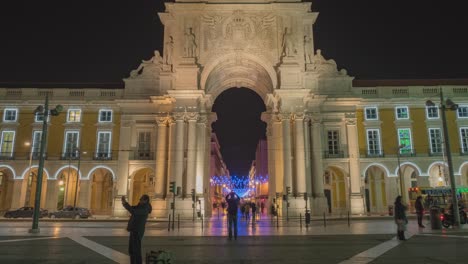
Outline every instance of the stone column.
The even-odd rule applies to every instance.
[[[155,181],[155,196],[159,198],[163,196],[166,185],[166,179],[165,175],[167,163],[167,156],[166,158],[167,150],[167,133],[168,123],[169,119],[167,115],[156,116],[157,128],[157,139],[156,152]]]
[[[294,118],[295,130],[295,151],[296,181],[296,185],[293,191],[298,194],[306,193],[306,184],[305,151],[304,128],[304,113],[296,113]]]
[[[197,137],[196,166],[196,171],[195,188],[197,194],[202,194],[204,186],[203,182],[205,175],[205,151],[208,147],[206,140],[206,132],[207,116],[204,114],[199,114],[197,122]]]
[[[327,211],[327,205],[324,193],[323,170],[323,164],[322,154],[323,150],[322,145],[322,127],[320,113],[315,113],[311,116],[312,128],[312,190],[314,199],[312,211],[314,215],[320,215]]]
[[[358,136],[358,132],[356,122],[356,118],[355,113],[346,113],[345,116],[347,141],[348,149],[349,162],[350,184],[350,209],[352,214],[364,214],[364,202],[363,195],[361,192],[361,181],[360,168],[359,153]]]
[[[310,127],[309,120],[310,122],[310,118],[307,114],[304,119],[304,132],[305,160],[305,165],[306,185],[306,191],[309,197],[312,193],[312,188],[311,177],[312,173],[311,160],[311,151],[310,147],[311,143],[310,136]]]
[[[189,112],[191,113],[187,113],[188,125],[187,160],[187,174],[186,187],[185,192],[190,196],[191,189],[195,189],[196,183],[196,158],[197,136],[197,125],[198,113]]]
[[[124,195],[128,197],[129,179],[129,164],[128,164],[130,152],[129,152],[132,136],[132,128],[135,124],[135,121],[131,120],[122,120],[121,124],[119,141],[120,152],[119,150],[118,163],[116,185],[116,197],[114,197],[114,205],[113,216],[127,216],[127,213],[125,209],[121,204],[120,197]]]
[[[289,113],[282,113],[281,116],[282,131],[283,159],[283,181],[284,185],[283,187],[283,191],[286,191],[286,187],[292,187],[292,167],[291,160],[292,156],[291,147],[291,121]]]
[[[177,186],[182,186],[183,182],[184,157],[184,150],[185,114],[183,113],[174,113],[175,125],[174,153],[173,172],[172,178],[176,183]]]
[[[274,114],[266,113],[262,113],[261,120],[267,124],[266,129],[267,144],[268,166],[268,177],[269,175],[268,184],[268,194],[269,198],[265,205],[268,213],[270,211],[270,207],[276,195],[276,185],[277,176],[276,163],[280,163],[279,161],[275,161],[277,149],[276,142],[278,137],[277,133],[274,132],[275,128],[274,123],[275,125],[276,118]]]

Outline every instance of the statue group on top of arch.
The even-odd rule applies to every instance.
[[[139,65],[137,69],[130,71],[130,78],[145,77],[153,77],[157,75],[161,71],[172,71],[172,63],[174,44],[172,36],[169,36],[169,40],[164,44],[164,57],[161,57],[160,52],[157,50],[154,51],[154,56],[148,60],[142,60],[141,64]]]
[[[329,75],[347,75],[347,73],[345,69],[338,71],[337,64],[333,59],[326,60],[323,56],[320,49],[317,49],[316,54],[312,56],[309,57],[309,62],[306,70],[320,72],[318,73]],[[307,62],[307,57],[306,59],[306,64]]]

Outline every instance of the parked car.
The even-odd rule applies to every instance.
[[[9,218],[28,217],[32,217],[34,212],[34,208],[32,207],[20,207],[22,208],[7,211],[4,215],[5,218]],[[39,217],[44,217],[48,215],[48,210],[42,209],[41,207]]]
[[[73,218],[71,219],[87,218],[91,216],[91,215],[90,211],[86,208],[76,207],[70,206],[66,206],[61,210],[54,212],[50,213],[49,216],[51,218]]]

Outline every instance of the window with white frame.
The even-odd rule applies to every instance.
[[[81,122],[81,109],[69,109],[67,113],[67,122]]]
[[[460,118],[468,118],[468,106],[464,105],[463,106],[459,106],[457,110],[457,117]]]
[[[99,122],[112,122],[112,110],[102,109],[100,110],[99,111]]]
[[[426,109],[426,115],[428,119],[438,119],[439,117],[439,110],[437,106],[427,106]]]
[[[399,106],[395,108],[396,119],[398,120],[401,119],[409,119],[409,110],[407,106]]]
[[[151,132],[149,131],[140,131],[138,135],[138,158],[141,159],[150,159],[151,157]]]
[[[461,149],[462,153],[468,153],[468,127],[462,127],[461,129],[460,127],[460,131]]]
[[[97,148],[95,157],[99,159],[107,159],[111,157],[111,132],[109,131],[99,131],[98,134],[97,144]]]
[[[31,148],[31,155],[34,157],[38,157],[40,152],[40,147],[42,139],[42,131],[33,131],[33,142]]]
[[[332,155],[336,155],[339,154],[339,131],[337,130],[329,130],[327,133],[327,134],[328,154]]]
[[[6,108],[4,111],[3,121],[6,122],[15,122],[17,121],[18,109],[12,108]]]
[[[65,134],[64,146],[63,153],[63,158],[78,158],[79,156],[79,147],[78,149],[79,143],[79,131],[66,131]]]
[[[36,113],[35,116],[35,122],[43,122],[44,118],[44,114],[42,113]],[[50,115],[48,115],[47,121],[50,121]]]
[[[15,136],[15,131],[2,131],[1,135],[0,144],[0,156],[5,157],[11,157],[13,156],[13,152]]]
[[[441,154],[443,150],[442,147],[442,136],[441,129],[439,128],[429,128],[428,133],[429,131],[430,149],[431,153],[436,154]]]
[[[381,155],[382,153],[380,139],[380,131],[377,129],[367,129],[367,138],[368,154],[371,155]]]
[[[365,107],[365,119],[368,120],[378,120],[378,111],[377,107]]]
[[[399,146],[404,146],[400,148],[399,147],[400,154],[411,154],[412,152],[412,146],[411,129],[409,128],[400,128],[402,129],[398,129],[398,134]]]

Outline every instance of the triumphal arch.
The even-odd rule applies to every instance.
[[[125,102],[122,102],[121,149],[130,148],[137,143],[128,140],[135,131],[135,126],[144,123],[147,116],[156,119],[157,124],[154,181],[154,204],[156,214],[167,215],[173,195],[168,192],[169,183],[174,180],[182,192],[176,199],[178,213],[191,213],[190,191],[194,189],[199,200],[202,213],[210,215],[211,203],[207,194],[209,187],[209,169],[211,123],[216,119],[216,114],[211,112],[211,106],[218,95],[227,89],[238,87],[249,88],[259,94],[264,101],[267,111],[263,113],[262,120],[267,123],[269,190],[269,203],[273,203],[273,198],[281,197],[290,190],[288,211],[290,215],[303,213],[307,203],[313,214],[322,214],[327,206],[324,192],[323,131],[323,125],[335,126],[345,131],[343,138],[357,138],[355,115],[355,104],[352,99],[340,100],[341,95],[351,97],[351,78],[344,69],[338,70],[336,62],[326,58],[314,46],[313,26],[318,16],[311,8],[312,3],[298,0],[178,0],[166,4],[165,12],[158,14],[164,26],[164,47],[162,51],[156,51],[151,59],[146,60],[125,79]],[[360,184],[357,141],[346,142],[349,158],[342,165],[341,169],[348,180],[350,207],[353,212],[362,211],[363,203],[360,193]],[[119,166],[119,190],[131,190],[132,177],[139,169],[141,165],[122,162]],[[281,199],[275,199],[283,212],[288,207]],[[149,107],[142,98],[150,98]],[[126,161],[125,153],[121,153],[122,159]]]

